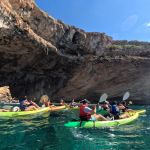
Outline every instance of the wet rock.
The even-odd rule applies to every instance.
[[[9,86],[3,86],[5,87],[0,87],[0,103],[5,102],[11,102],[12,99],[10,91]]]

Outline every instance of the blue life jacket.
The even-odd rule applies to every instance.
[[[116,106],[118,105],[111,105],[111,113],[114,115],[120,115],[120,112],[118,107]]]
[[[19,105],[21,111],[23,111],[28,107],[22,103],[20,103],[20,107]]]
[[[19,106],[21,111],[23,111],[29,106],[25,105],[24,104],[24,100],[25,102],[26,98],[20,98],[19,101],[20,105]]]

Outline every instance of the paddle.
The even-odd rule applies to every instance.
[[[126,92],[123,96],[122,102],[124,102],[129,98],[130,94],[129,92]],[[128,101],[130,102],[127,104],[125,105],[127,105],[131,104],[132,101]]]
[[[99,100],[99,103],[106,101],[106,100],[108,96],[105,92],[104,95],[103,93]]]
[[[99,100],[99,103],[101,103],[105,101],[106,101],[106,100],[108,96],[105,92],[104,94],[102,94]],[[95,109],[95,114],[96,112],[96,107]],[[100,107],[100,106],[99,105],[99,107]]]
[[[130,95],[130,94],[131,93],[127,92],[123,95],[123,100],[121,101],[124,101],[128,99]]]
[[[129,92],[126,92],[123,97],[122,103],[124,100],[124,102],[129,98],[130,94]],[[128,110],[128,114],[129,112],[129,110],[130,110],[130,112],[137,112],[134,110],[130,109],[129,109]],[[132,101],[128,101],[130,102],[125,106],[131,105],[129,104],[132,104]]]

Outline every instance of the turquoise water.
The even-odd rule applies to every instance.
[[[1,120],[0,121],[0,150],[42,150],[149,150],[150,148],[150,134],[149,136],[150,130],[150,106],[136,106],[137,109],[147,109],[147,114],[143,115],[136,121],[132,124],[113,128],[105,128],[101,129],[95,128],[88,129],[80,128],[67,128],[63,126],[66,121],[77,117],[77,111],[64,111],[52,113],[49,117],[31,119]]]

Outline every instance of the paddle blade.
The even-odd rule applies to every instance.
[[[132,105],[134,103],[131,101],[130,100],[128,105]]]
[[[99,101],[100,102],[106,101],[106,100],[108,96],[105,92],[100,98]]]
[[[130,95],[130,93],[128,92],[126,92],[123,97],[123,101],[128,99]]]

